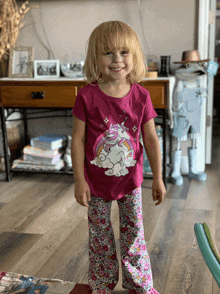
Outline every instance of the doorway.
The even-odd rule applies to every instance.
[[[213,123],[219,124],[220,122],[220,69],[219,69],[217,74],[214,79],[214,92],[213,111]],[[220,0],[217,0],[216,5],[216,19],[215,36],[216,41],[215,44],[215,61],[219,63],[220,63]],[[213,129],[214,129],[214,125],[213,125]]]

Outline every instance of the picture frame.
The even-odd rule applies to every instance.
[[[33,76],[33,63],[34,47],[12,47],[10,49],[9,68],[9,72],[8,76],[11,78],[32,78]]]
[[[34,77],[40,79],[60,78],[60,64],[59,60],[34,60]]]

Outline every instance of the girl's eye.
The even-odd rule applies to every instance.
[[[124,54],[128,54],[128,51],[122,51],[121,54],[126,55]]]
[[[107,52],[104,54],[109,55],[113,54],[111,53],[113,52]]]

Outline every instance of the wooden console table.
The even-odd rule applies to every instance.
[[[28,133],[26,109],[41,109],[45,108],[56,109],[71,109],[73,108],[78,90],[87,84],[84,80],[77,80],[62,78],[52,80],[28,79],[14,79],[4,78],[0,80],[0,94],[1,122],[3,138],[5,159],[6,181],[12,181],[12,176],[11,174],[12,170],[10,164],[10,159],[7,151],[8,145],[6,127],[6,121],[4,109],[18,109],[22,110],[23,116],[25,139],[25,145],[29,144],[28,139]],[[163,119],[162,128],[163,126],[163,179],[166,185],[166,171],[167,173],[166,153],[167,116],[170,107],[170,103],[175,80],[173,76],[168,78],[159,78],[154,80],[150,79],[146,79],[140,83],[145,88],[149,90],[153,105],[159,115],[162,115]],[[59,171],[59,173],[65,173],[65,171]]]

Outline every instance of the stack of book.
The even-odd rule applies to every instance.
[[[59,170],[63,168],[65,164],[63,157],[66,148],[67,140],[66,136],[50,134],[31,139],[31,144],[26,146],[23,150],[23,155],[21,158],[14,160],[12,168],[28,170],[33,170],[54,171]]]

